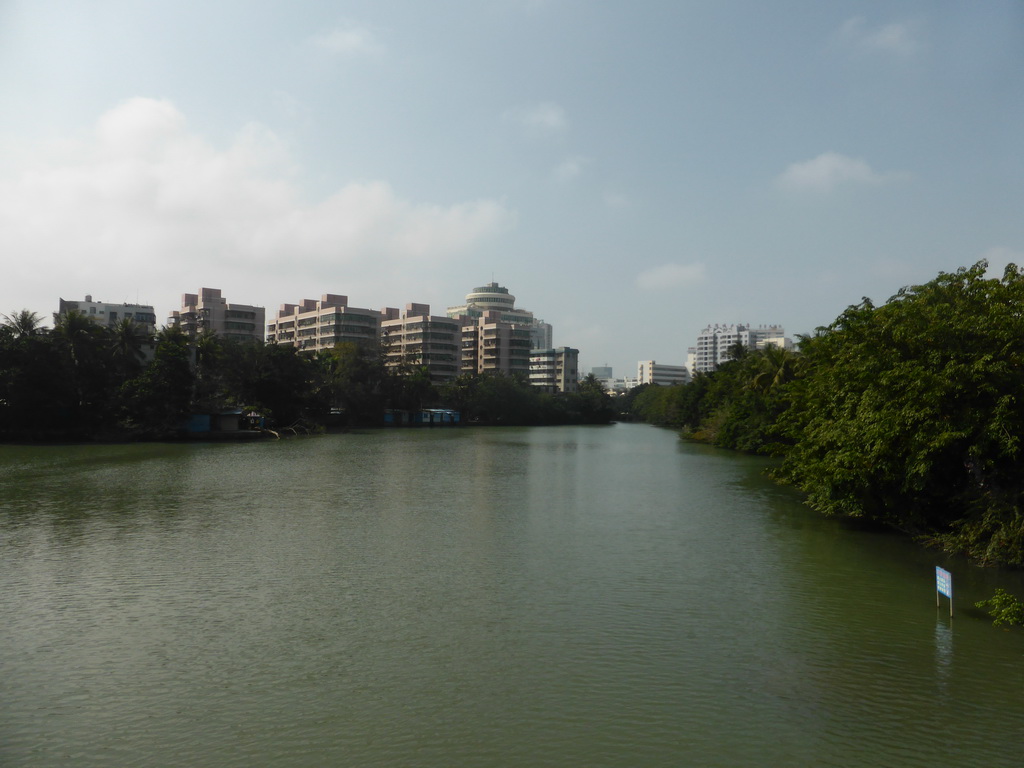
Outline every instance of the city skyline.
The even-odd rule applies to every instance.
[[[580,370],[608,364],[622,377],[644,359],[680,365],[703,327],[715,323],[779,324],[792,336],[813,331],[865,296],[880,304],[900,289],[987,257],[995,275],[1010,261],[1024,263],[1024,161],[1017,147],[1022,104],[1024,10],[1016,3],[839,2],[590,4],[577,0],[491,0],[479,3],[307,2],[271,8],[242,3],[147,5],[103,0],[83,6],[17,0],[0,5],[0,86],[5,94],[5,124],[0,130],[0,313],[31,309],[49,321],[60,297],[153,305],[161,322],[198,285],[219,287],[230,300],[276,309],[282,303],[335,291],[366,307],[457,304],[472,287],[496,281],[554,327],[554,345],[580,348]]]

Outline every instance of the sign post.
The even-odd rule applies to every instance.
[[[944,595],[949,599],[950,617],[953,618],[953,606],[952,599],[953,595],[952,586],[952,578],[951,573],[936,565],[935,574],[936,572],[936,607],[940,608],[940,599],[939,595]]]

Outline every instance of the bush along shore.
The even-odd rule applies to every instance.
[[[383,425],[386,410],[418,411],[429,407],[459,410],[462,423],[514,425],[608,423],[614,415],[611,399],[592,375],[573,393],[546,393],[530,386],[523,377],[497,374],[465,375],[445,384],[434,384],[425,368],[410,364],[398,368],[385,365],[383,347],[346,344],[308,356],[291,347],[259,342],[234,342],[206,332],[192,339],[175,326],[164,328],[152,337],[129,319],[105,328],[76,311],[59,317],[53,329],[43,329],[37,314],[25,310],[4,316],[0,328],[0,439],[10,441],[174,439],[182,436],[190,415],[239,411],[281,435],[323,430],[328,424],[343,427]]]
[[[833,323],[799,339],[794,350],[734,348],[732,360],[682,386],[637,388],[628,394],[625,409],[648,422],[678,428],[687,437],[738,450],[783,457],[773,476],[803,491],[808,505],[824,514],[873,521],[917,537],[920,541],[985,565],[1024,566],[1024,450],[1024,271],[1010,264],[1000,279],[986,277],[986,262],[951,273],[943,273],[927,284],[904,288],[880,306],[867,299],[847,308]]]

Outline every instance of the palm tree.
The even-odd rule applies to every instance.
[[[11,329],[15,338],[21,339],[36,335],[42,330],[41,327],[42,319],[38,314],[27,309],[23,309],[18,312],[7,315],[2,315],[3,319],[3,325]]]
[[[102,350],[103,329],[92,321],[88,315],[76,310],[71,310],[57,317],[53,331],[53,337],[56,347],[68,356],[70,378],[80,408],[86,404],[86,388],[91,384],[94,389],[98,372],[96,363],[97,353]]]
[[[127,379],[138,373],[141,368],[141,363],[145,355],[143,345],[151,339],[145,328],[129,317],[125,317],[114,324],[108,331],[108,345],[115,363],[120,371],[123,379]]]
[[[58,316],[54,329],[54,337],[57,341],[59,346],[63,347],[69,354],[73,367],[77,369],[82,363],[83,355],[89,352],[102,335],[102,328],[93,322],[88,315],[76,310],[72,310]]]
[[[213,407],[218,388],[218,376],[225,353],[224,346],[221,339],[213,330],[203,329],[193,338],[193,346],[195,359],[194,370],[195,377],[193,399],[207,408]]]
[[[774,345],[769,345],[757,352],[757,366],[758,370],[751,382],[751,387],[765,395],[795,378],[798,356],[790,350]]]
[[[723,362],[744,360],[750,353],[750,348],[741,342],[737,342],[728,346],[724,354]]]

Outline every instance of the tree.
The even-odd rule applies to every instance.
[[[723,364],[724,362],[744,360],[751,353],[751,349],[746,345],[741,342],[736,342],[728,346],[725,352]]]
[[[157,335],[156,346],[153,360],[139,376],[124,383],[120,389],[123,402],[123,412],[128,424],[145,433],[155,436],[171,435],[181,430],[191,409],[194,380],[188,338],[176,325],[162,329]]]
[[[799,357],[790,350],[774,345],[769,345],[755,353],[756,362],[755,367],[756,373],[750,383],[751,388],[765,395],[769,394],[777,390],[794,379],[796,375]]]
[[[322,383],[323,373],[317,359],[302,354],[295,347],[259,342],[248,342],[235,344],[226,344],[221,348],[224,355],[221,371],[224,393],[237,405],[255,409],[267,416],[270,422],[278,427],[292,427],[307,418],[319,423],[325,419],[327,406]]]
[[[26,437],[53,436],[67,430],[78,399],[68,376],[64,375],[64,360],[51,337],[39,332],[33,314],[25,312],[7,317],[7,321],[0,326],[0,432]]]
[[[425,366],[404,365],[398,371],[386,370],[386,380],[389,389],[387,403],[389,407],[410,411],[416,411],[435,404],[438,396],[436,388],[431,380],[429,369]]]
[[[1024,272],[1009,264],[1001,280],[985,278],[986,262],[944,274],[929,283],[904,289],[878,308],[867,299],[847,309],[834,323],[801,346],[808,370],[784,419],[787,433],[796,438],[781,473],[808,494],[808,504],[824,513],[876,520],[986,561],[1024,564],[1024,457],[1019,440],[1024,431]]]
[[[9,315],[3,315],[3,325],[11,331],[15,338],[21,339],[30,337],[38,334],[41,330],[42,319],[38,314],[27,309],[23,309],[18,312],[13,313]]]
[[[998,627],[1024,626],[1024,602],[1002,588],[997,588],[991,598],[974,603],[975,607],[986,610],[993,619],[993,626]]]
[[[490,371],[482,374],[464,374],[443,387],[440,394],[441,399],[448,407],[461,411],[463,422],[476,422],[508,426],[518,426],[545,423],[553,414],[554,409],[544,407],[551,404],[543,402],[540,393],[519,374],[509,375],[499,371]]]
[[[568,402],[571,416],[571,420],[587,424],[608,424],[615,416],[615,408],[611,398],[605,390],[604,384],[591,372],[579,383],[575,393],[569,393],[563,396]]]
[[[347,424],[379,424],[383,422],[384,411],[388,404],[388,396],[392,389],[390,377],[385,365],[381,351],[351,342],[340,342],[333,349],[320,352],[317,358],[327,399],[331,406],[341,411]]]
[[[108,334],[108,342],[114,363],[123,381],[136,376],[141,370],[143,360],[145,356],[143,345],[151,339],[145,328],[129,317],[125,317],[110,327]]]
[[[105,342],[105,330],[82,312],[73,310],[60,315],[57,319],[51,337],[62,358],[62,370],[57,375],[66,376],[70,387],[74,394],[74,400],[67,421],[69,429],[91,434],[103,425],[111,415],[115,404],[113,396],[116,390],[108,346]]]
[[[223,385],[223,368],[228,356],[225,348],[227,344],[236,344],[240,342],[225,342],[213,331],[205,329],[197,334],[193,340],[193,347],[195,351],[195,378],[193,399],[197,407],[202,411],[210,411],[217,410],[227,404],[229,393],[225,392]]]

